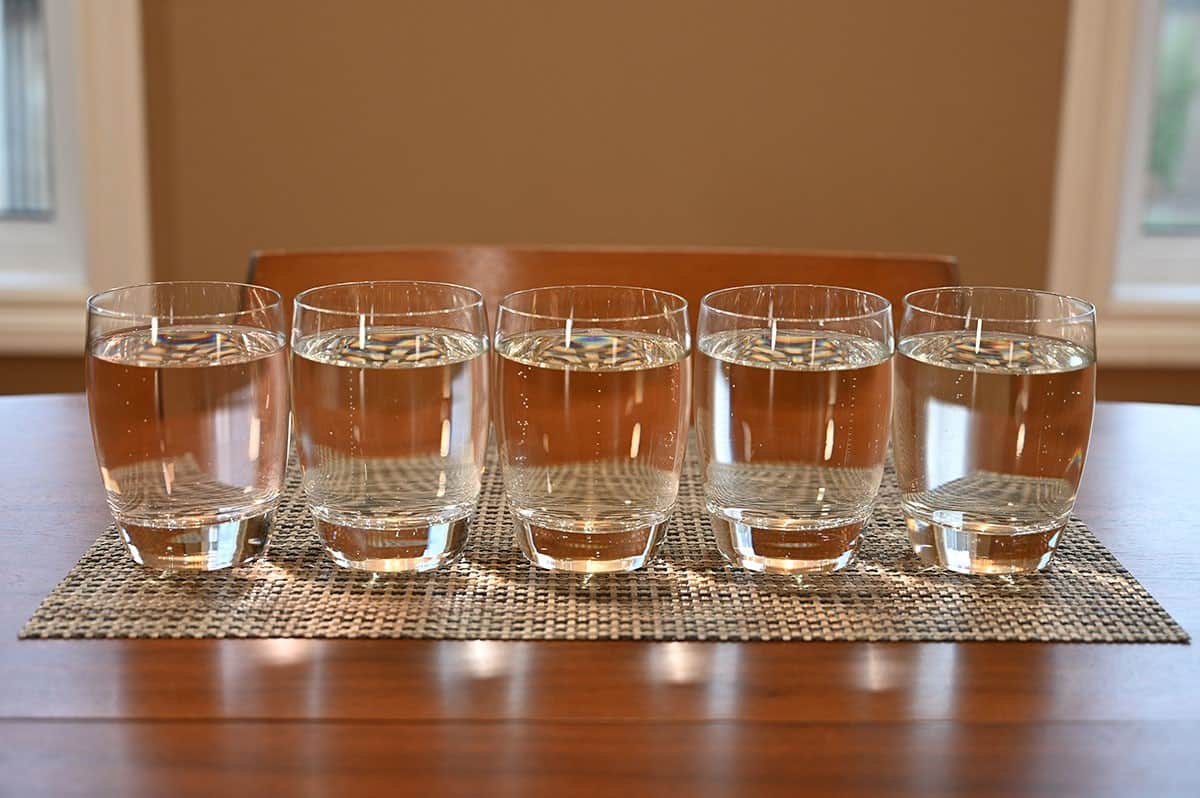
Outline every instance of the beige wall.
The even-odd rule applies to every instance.
[[[238,278],[253,248],[471,242],[745,245],[937,251],[958,255],[969,281],[1036,286],[1044,284],[1066,12],[1066,0],[857,0],[703,1],[697,0],[387,0],[146,0],[144,7],[155,260],[162,278]]]
[[[967,282],[1044,286],[1066,21],[1067,0],[779,0],[440,0],[143,0],[154,255],[159,278],[243,278],[250,250],[258,248],[471,242],[745,245],[947,252],[959,256]],[[0,391],[78,389],[81,371],[76,360],[0,359]],[[1179,380],[1144,381],[1130,371],[1101,381],[1101,392],[1124,398],[1174,399]]]

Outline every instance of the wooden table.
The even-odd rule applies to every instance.
[[[65,395],[0,399],[0,483],[9,502],[0,522],[0,795],[248,795],[396,794],[620,796],[729,794],[1087,796],[1200,795],[1200,653],[1196,646],[1160,645],[761,643],[742,644],[443,641],[17,641],[16,633],[40,601],[88,547],[107,520],[81,396]],[[1192,635],[1200,634],[1200,408],[1110,403],[1100,407],[1078,512]]]

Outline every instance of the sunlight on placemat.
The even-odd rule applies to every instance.
[[[799,583],[791,578],[754,574],[727,566],[712,543],[693,446],[681,484],[679,502],[661,558],[634,574],[584,577],[536,570],[516,550],[504,506],[503,487],[491,453],[472,535],[464,559],[433,573],[378,576],[339,569],[325,556],[303,504],[298,473],[293,465],[267,558],[250,566],[214,573],[163,574],[134,565],[111,526],[40,606],[21,633],[23,638],[223,638],[256,637],[487,639],[503,640],[564,639],[709,640],[1188,642],[1188,635],[1080,521],[1072,520],[1052,567],[1043,574],[1011,578],[971,577],[924,569],[910,552],[893,471],[889,466],[861,557],[845,571]]]

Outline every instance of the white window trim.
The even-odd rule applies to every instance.
[[[77,131],[58,129],[53,118],[51,135],[75,146],[79,184],[74,189],[82,201],[82,245],[75,268],[47,269],[32,261],[29,272],[0,272],[0,354],[66,355],[83,353],[86,318],[84,299],[91,293],[112,286],[149,281],[151,272],[140,6],[139,0],[47,0],[47,12],[68,20],[76,38],[75,58],[56,61],[74,65]]]
[[[1140,18],[1148,0],[1072,0],[1059,143],[1049,279],[1051,290],[1082,296],[1094,302],[1098,310],[1097,330],[1099,361],[1102,365],[1171,366],[1200,365],[1200,304],[1123,301],[1114,296],[1113,279],[1122,241],[1120,228],[1128,169],[1127,142],[1134,133],[1130,125]]]

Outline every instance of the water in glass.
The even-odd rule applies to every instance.
[[[854,557],[881,481],[887,446],[891,396],[891,354],[887,343],[851,333],[771,328],[723,330],[700,337],[696,386],[697,425],[705,474],[705,498],[719,549],[730,561],[752,570],[796,573],[830,571],[844,566]]]
[[[86,361],[89,404],[96,450],[108,502],[135,561],[155,567],[215,569],[247,561],[263,551],[283,482],[286,456],[288,387],[284,338],[276,332],[250,326],[153,326],[93,338]]]
[[[486,366],[487,338],[463,331],[426,327],[381,326],[318,332],[294,343],[293,377],[298,438],[308,505],[327,549],[339,565],[374,571],[428,570],[462,552],[479,491],[487,435]]]
[[[564,330],[531,331],[500,339],[498,343],[498,430],[508,502],[519,526],[517,538],[529,560],[544,567],[588,572],[626,570],[642,566],[655,552],[675,503],[684,449],[690,373],[687,346],[674,338],[646,332],[568,328]]]
[[[1094,401],[1095,359],[1090,349],[1067,340],[1007,332],[939,331],[908,336],[898,345],[895,453],[904,509],[915,550],[923,560],[961,572],[1005,574],[1037,570],[1048,564],[1074,503],[1089,439]]]

